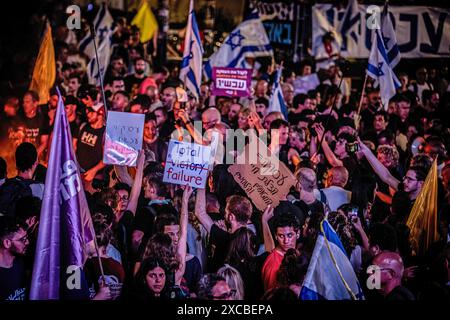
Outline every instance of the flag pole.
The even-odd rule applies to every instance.
[[[362,103],[364,96],[367,84],[367,83],[368,76],[366,72],[364,82],[361,94],[360,101],[359,101],[357,114],[355,118],[355,128],[357,132],[359,130],[360,122],[360,114],[362,106]]]
[[[104,282],[105,284],[105,278],[104,271],[101,259],[98,245],[95,232],[94,230],[94,244],[97,255],[99,266],[102,277],[103,284]]]
[[[106,102],[106,98],[103,81],[103,75],[101,70],[99,61],[98,56],[98,52],[96,42],[96,36],[95,29],[92,22],[90,20],[89,25],[91,33],[91,36],[93,40],[94,48],[96,59],[97,66],[100,77],[100,82],[103,100],[106,116],[107,118],[108,110]]]

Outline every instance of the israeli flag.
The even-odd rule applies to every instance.
[[[282,92],[280,83],[281,77],[282,68],[280,67],[277,71],[276,78],[273,84],[272,90],[272,94],[270,98],[269,104],[268,113],[273,112],[275,111],[280,112],[283,114],[285,120],[289,119],[288,118],[288,113],[287,108]]]
[[[180,70],[180,79],[185,85],[196,97],[200,97],[200,89],[202,78],[202,62],[203,50],[198,27],[195,16],[193,0],[191,0],[190,3],[189,15],[187,24],[186,35],[184,45],[184,52]]]
[[[389,62],[389,66],[393,69],[397,65],[401,58],[399,48],[397,43],[396,36],[390,16],[388,10],[388,5],[386,1],[383,12],[381,16],[381,31],[383,39],[384,46],[385,46]]]
[[[205,76],[210,80],[212,77],[212,67],[221,67],[238,68],[244,66],[244,59],[247,57],[273,56],[273,51],[267,34],[256,9],[230,33],[221,46],[210,58],[204,67]]]
[[[97,40],[97,44],[101,44],[105,38],[114,27],[114,21],[107,7],[106,3],[103,3],[100,8],[93,22],[93,26],[96,34]],[[79,51],[84,53],[92,60],[95,56],[94,45],[90,30],[89,30],[84,38],[80,42],[79,47]]]
[[[300,295],[301,300],[364,300],[364,296],[361,288],[352,266],[339,238],[327,220],[325,218],[321,223],[321,230],[317,238],[316,243]]]
[[[101,76],[103,81],[103,79],[107,68],[109,64],[112,51],[111,47],[112,39],[112,31],[109,31],[98,46],[98,56],[100,67],[100,72],[98,66],[95,55],[92,57],[87,66],[87,70],[88,82],[93,85],[100,86],[101,84],[100,78]]]
[[[372,48],[369,57],[369,61],[367,69],[367,75],[376,80],[375,85],[379,85],[380,89],[380,94],[383,106],[387,110],[389,99],[393,97],[396,93],[396,89],[401,86],[400,82],[393,71],[390,65],[391,61],[389,60],[387,51],[382,37],[381,30],[375,28],[372,38]]]
[[[338,26],[339,31],[342,37],[341,51],[349,51],[353,48],[358,46],[358,30],[360,27],[361,15],[357,0],[350,0],[344,13],[344,15]]]

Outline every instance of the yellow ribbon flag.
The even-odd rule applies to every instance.
[[[47,20],[46,24],[46,28],[35,64],[33,72],[32,78],[29,89],[35,91],[39,94],[39,104],[44,104],[48,102],[49,98],[49,91],[53,85],[55,81],[56,75],[56,71],[55,54],[50,23]]]
[[[157,21],[152,11],[147,2],[148,1],[143,1],[143,2],[135,17],[133,19],[131,23],[139,28],[140,32],[140,43],[144,43],[150,40],[153,36],[158,27]]]
[[[424,254],[431,244],[439,240],[439,236],[437,228],[437,206],[438,184],[438,179],[437,160],[435,160],[429,172],[423,185],[422,189],[415,202],[412,209],[406,224],[410,229],[410,239],[412,246],[414,255],[420,255]]]

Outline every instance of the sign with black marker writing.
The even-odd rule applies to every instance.
[[[103,161],[106,164],[130,166],[136,166],[137,158],[139,152],[142,148],[144,121],[145,117],[144,114],[137,114],[133,113],[109,111],[107,120],[105,141]]]
[[[211,147],[193,143],[182,142],[175,140],[170,140],[168,150],[163,179],[164,182],[182,185],[189,185],[195,188],[204,189],[207,181],[209,164],[211,159]]]
[[[270,205],[275,208],[281,200],[285,199],[291,187],[295,184],[296,180],[294,176],[286,166],[275,156],[270,154],[270,152],[262,141],[258,139],[258,143],[248,144],[241,155],[239,155],[235,164],[229,167],[228,170],[233,176],[235,180],[241,187],[259,210],[263,211]]]

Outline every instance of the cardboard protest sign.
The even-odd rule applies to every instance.
[[[145,116],[144,114],[139,114],[109,111],[107,119],[105,143],[104,149],[103,162],[107,164],[130,166],[136,166],[137,158],[139,152],[142,148],[144,122]]]
[[[208,175],[208,169],[211,157],[211,147],[192,143],[182,142],[175,140],[170,140],[166,161],[163,179],[164,182],[182,185],[189,185],[195,188],[205,189],[205,187]]]
[[[249,69],[231,68],[213,67],[212,78],[213,78],[212,93],[213,95],[218,96],[245,97],[250,95],[251,82],[252,70]]]
[[[276,156],[270,155],[270,151],[261,140],[258,139],[257,147],[255,143],[248,144],[241,155],[237,159],[237,163],[229,167],[228,170],[233,176],[235,180],[247,194],[247,195],[253,202],[258,209],[264,211],[269,204],[273,207],[277,207],[281,199],[285,199],[290,189],[296,182],[294,175],[289,170]]]

